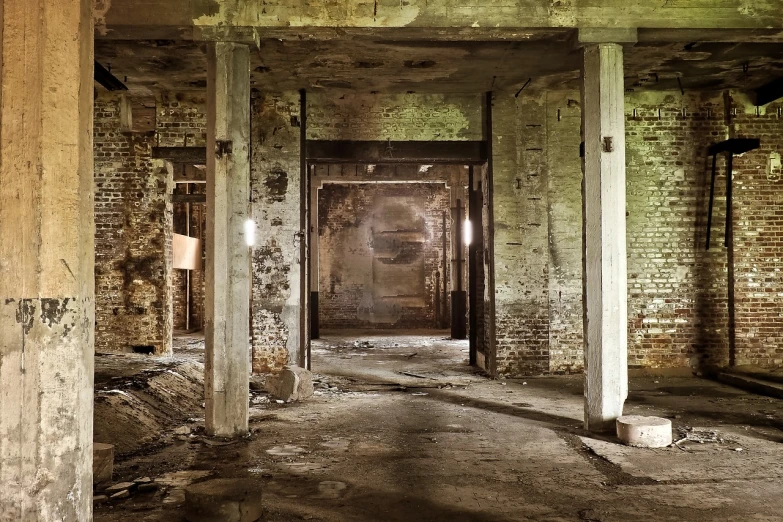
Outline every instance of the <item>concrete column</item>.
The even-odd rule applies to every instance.
[[[209,44],[207,52],[207,79],[208,91],[207,114],[207,223],[205,325],[206,351],[205,376],[206,429],[209,434],[228,437],[242,435],[248,431],[249,366],[250,248],[246,242],[244,227],[249,215],[249,179],[250,100],[249,47],[239,44],[218,42]]]
[[[0,520],[78,522],[92,520],[92,463],[94,299],[93,155],[92,150],[93,54],[92,0],[6,0],[0,4],[0,228]]]
[[[613,430],[615,419],[622,414],[628,386],[627,365],[627,285],[625,192],[626,188],[624,106],[623,50],[620,44],[598,43],[585,46],[582,76],[582,130],[585,147],[583,203],[584,207],[585,349],[585,426],[592,431]]]

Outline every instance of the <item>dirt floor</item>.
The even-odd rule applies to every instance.
[[[251,391],[251,436],[238,442],[213,439],[203,435],[203,397],[182,397],[202,385],[203,340],[178,337],[175,358],[162,360],[140,356],[96,356],[96,442],[118,443],[121,448],[115,467],[115,482],[149,476],[158,486],[154,492],[136,493],[126,500],[103,502],[95,506],[95,521],[183,521],[183,486],[210,477],[238,477],[260,484],[269,521],[604,521],[783,521],[779,500],[783,495],[781,447],[783,440],[783,401],[754,395],[697,377],[633,376],[626,413],[664,416],[673,420],[676,445],[654,451],[626,447],[582,431],[583,392],[581,375],[492,381],[467,365],[467,342],[447,340],[446,331],[397,336],[374,332],[327,333],[312,345],[316,396],[304,403],[277,404],[263,392]]]

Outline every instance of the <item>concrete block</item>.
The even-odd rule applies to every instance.
[[[112,480],[113,471],[114,449],[114,445],[101,443],[93,443],[93,483],[94,487],[101,487],[110,484]]]
[[[629,446],[651,448],[659,448],[668,446],[672,444],[672,428],[671,421],[664,418],[647,416],[630,415],[619,417],[616,422],[617,431],[617,435],[621,442]]]
[[[262,493],[260,485],[246,479],[214,479],[188,486],[185,490],[185,517],[190,522],[254,522],[262,517]]]
[[[267,376],[265,385],[266,389],[274,399],[281,400],[288,402],[308,399],[313,396],[314,390],[311,371],[295,366],[286,366],[279,376],[272,375]]]

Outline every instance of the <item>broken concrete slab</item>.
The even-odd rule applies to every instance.
[[[190,522],[253,522],[259,519],[263,512],[261,486],[253,481],[245,479],[215,479],[191,485],[185,489],[185,517]]]
[[[129,490],[125,489],[117,492],[108,497],[112,500],[120,500],[125,499],[130,497],[130,494]]]
[[[279,376],[271,375],[267,376],[265,385],[266,389],[274,399],[289,402],[303,400],[310,398],[314,393],[314,388],[312,380],[312,373],[306,369],[295,366],[286,366]]]
[[[109,487],[105,490],[107,494],[112,495],[119,492],[133,488],[136,485],[132,482],[120,482]]]
[[[620,416],[616,421],[616,425],[617,435],[621,442],[630,446],[648,448],[659,448],[666,447],[672,444],[672,425],[670,420],[661,417],[632,415]]]
[[[95,488],[100,488],[111,483],[113,473],[114,451],[114,445],[102,443],[93,443],[93,484]]]

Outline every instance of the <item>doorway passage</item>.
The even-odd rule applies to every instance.
[[[403,341],[411,345],[429,346],[433,340],[466,340],[470,324],[472,341],[483,324],[482,306],[475,302],[477,297],[483,305],[483,273],[476,270],[471,256],[477,256],[478,249],[472,243],[474,235],[483,243],[482,198],[475,198],[473,166],[454,164],[432,165],[408,164],[312,164],[309,169],[309,241],[310,331],[313,341],[329,333],[326,341],[331,350],[367,347],[369,336],[377,339],[373,347],[392,349],[402,338],[417,337],[419,341]],[[464,364],[475,364],[477,358],[467,349]],[[313,342],[310,349],[325,349],[326,345]]]

